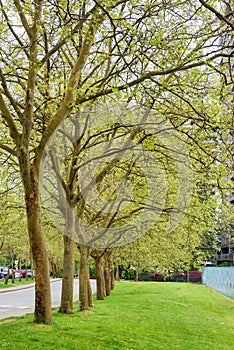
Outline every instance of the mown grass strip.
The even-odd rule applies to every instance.
[[[48,349],[115,350],[119,349],[172,350],[176,349],[183,350],[193,349],[200,350],[234,350],[234,301],[223,296],[202,285],[195,285],[187,283],[158,283],[144,282],[140,283],[130,282],[120,282],[116,287],[111,296],[102,301],[96,301],[91,313],[76,313],[72,315],[60,315],[55,309],[53,317],[55,323],[51,326],[38,325],[32,324],[32,315],[25,316],[17,321],[0,325],[1,330],[0,349],[6,349],[28,350],[35,349]]]
[[[9,279],[7,284],[5,284],[5,280],[0,280],[0,289],[5,288],[11,288],[11,287],[13,288],[17,286],[25,285],[30,284],[35,282],[35,280],[30,278],[29,278],[27,282],[25,278],[22,278],[20,282],[19,279],[15,279],[13,284],[11,279]]]

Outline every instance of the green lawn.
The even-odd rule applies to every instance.
[[[0,289],[3,288],[8,288],[12,287],[14,288],[16,286],[28,284],[34,283],[34,280],[30,278],[29,277],[27,282],[25,278],[23,278],[21,279],[21,283],[18,278],[14,280],[15,284],[14,282],[13,284],[11,279],[8,280],[8,284],[4,284],[5,280],[0,280]]]
[[[148,350],[152,349],[207,350],[234,350],[234,301],[223,296],[201,285],[197,285],[182,283],[120,282],[116,287],[111,296],[102,301],[95,301],[95,307],[91,310],[95,313],[76,313],[72,315],[61,315],[54,311],[54,322],[53,326],[36,325],[32,323],[32,314],[10,323],[1,324],[0,349],[15,349],[20,350],[43,349],[77,349],[84,350],[141,349]]]

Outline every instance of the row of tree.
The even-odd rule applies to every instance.
[[[204,235],[213,235],[208,231],[217,224],[217,206],[209,195],[204,202],[201,195],[191,195],[191,183],[199,191],[205,191],[226,168],[222,169],[218,154],[227,144],[231,113],[223,112],[222,98],[226,101],[228,93],[226,86],[232,84],[232,50],[229,42],[219,40],[232,32],[232,7],[225,14],[218,1],[157,1],[112,0],[106,1],[40,1],[0,0],[1,25],[0,60],[1,161],[19,172],[24,193],[28,235],[36,274],[34,322],[50,324],[52,320],[50,290],[48,251],[43,227],[56,226],[64,236],[63,285],[60,311],[69,313],[73,311],[72,300],[75,244],[80,250],[80,310],[91,304],[88,277],[88,254],[95,259],[98,286],[103,285],[100,260],[104,257],[106,295],[109,289],[113,269],[111,255],[113,248],[134,241],[130,251],[134,260],[135,248],[144,253],[156,247],[157,263],[151,262],[159,267],[167,250],[168,265],[191,262]],[[190,198],[192,204],[182,226],[178,226]],[[136,112],[136,105],[145,107]],[[41,199],[43,177],[44,177],[43,194]],[[47,207],[47,217],[42,213]],[[176,228],[176,233],[170,233],[172,228]],[[96,165],[97,171],[92,174]]]

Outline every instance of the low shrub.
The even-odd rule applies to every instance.
[[[167,276],[166,279],[167,282],[185,282],[186,280],[186,274],[180,273],[175,273],[175,274]]]
[[[142,281],[147,281],[164,282],[162,281],[171,282],[186,282],[188,281],[194,283],[198,283],[202,281],[202,272],[196,270],[190,271],[189,272],[189,276],[187,272],[185,273],[177,273],[167,276],[164,275],[159,273],[152,273],[140,274],[139,276],[139,280]]]
[[[140,274],[139,276],[139,280],[142,281],[148,281],[163,282],[164,280],[164,275],[159,273],[149,273],[145,274]]]
[[[202,281],[202,272],[200,271],[195,270],[193,271],[189,271],[189,281],[194,283],[198,283]]]

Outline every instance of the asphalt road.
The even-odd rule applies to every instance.
[[[14,287],[9,291],[4,291],[4,288],[0,292],[0,320],[8,317],[25,315],[25,314],[34,312],[34,300],[35,290],[33,285],[29,287],[25,284],[26,289],[15,289]],[[52,306],[56,307],[60,305],[60,301],[62,281],[61,280],[51,281],[51,288]],[[78,290],[79,282],[76,278],[74,285],[74,301],[78,300]],[[90,280],[93,293],[96,291],[96,280]]]

